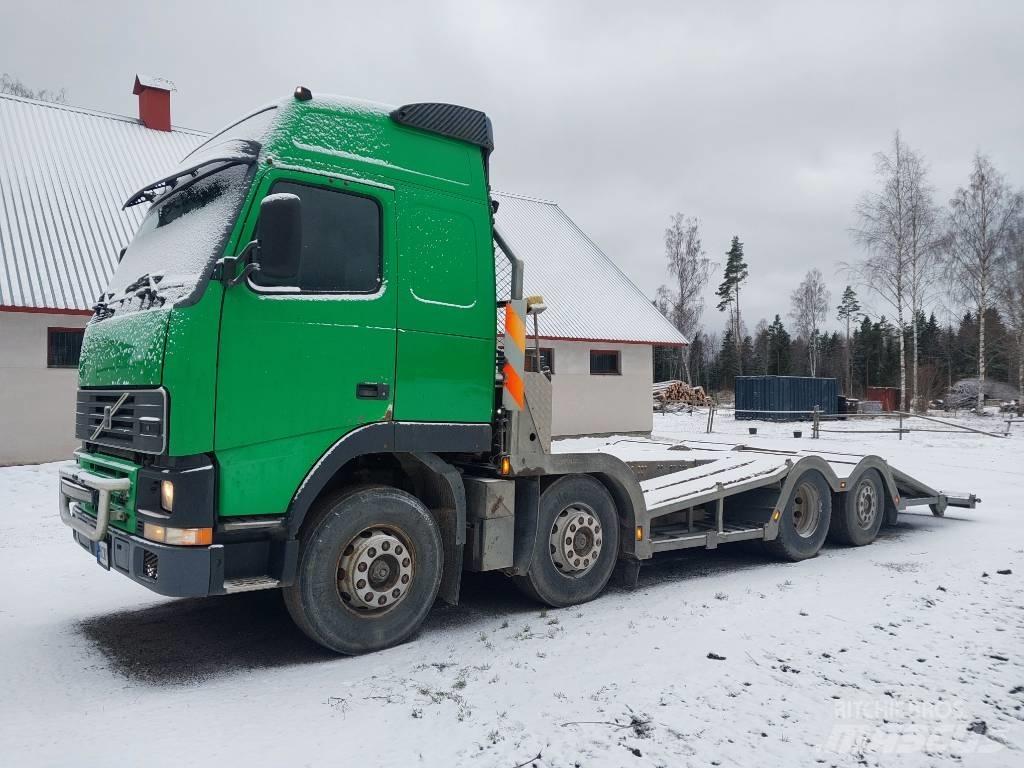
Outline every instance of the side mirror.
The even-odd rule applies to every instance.
[[[285,193],[270,194],[261,201],[258,230],[259,252],[259,265],[261,274],[276,281],[298,276],[302,245],[301,201],[297,195]]]

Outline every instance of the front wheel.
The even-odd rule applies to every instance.
[[[443,552],[439,530],[428,509],[412,495],[391,487],[377,486],[351,490],[322,500],[312,511],[316,522],[303,534],[296,582],[283,590],[286,607],[298,626],[314,641],[334,651],[349,655],[378,650],[404,642],[418,630],[434,602],[441,579]]]
[[[515,577],[515,584],[527,595],[552,607],[564,607],[592,600],[603,590],[611,576],[618,556],[619,538],[619,522],[613,497],[600,481],[590,475],[568,475],[557,478],[540,496],[538,530],[530,567],[524,576]]]
[[[774,556],[784,560],[797,561],[814,557],[820,549],[828,533],[832,511],[831,490],[824,476],[816,470],[806,470],[797,479],[782,511],[776,538],[765,543],[767,550]]]

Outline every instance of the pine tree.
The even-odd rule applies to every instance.
[[[781,320],[780,315],[776,314],[773,322],[768,329],[768,373],[772,375],[789,375],[791,371],[791,339]]]
[[[724,268],[723,279],[716,293],[719,299],[718,311],[730,311],[731,338],[735,346],[735,355],[738,362],[742,355],[742,332],[739,297],[741,284],[748,278],[748,268],[744,260],[743,245],[739,240],[737,236],[733,236],[730,249],[727,253],[727,260]],[[738,369],[738,373],[742,373],[742,369]]]
[[[852,320],[861,309],[856,293],[851,286],[847,285],[842,296],[841,302],[837,309],[837,319],[846,322],[846,349],[845,353],[846,369],[846,390],[848,395],[852,396],[853,389],[852,382],[852,357],[850,328]]]
[[[741,371],[753,371],[755,354],[754,348],[753,339],[750,335],[745,335],[741,344],[740,367]]]
[[[741,349],[735,344],[731,328],[727,328],[722,338],[718,364],[719,376],[719,385],[722,390],[734,391],[735,383],[735,377],[739,374]]]

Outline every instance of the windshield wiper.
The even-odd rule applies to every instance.
[[[165,275],[145,273],[124,288],[122,295],[118,297],[112,292],[106,292],[100,295],[93,307],[96,321],[100,321],[111,317],[116,313],[115,306],[129,304],[134,299],[139,299],[143,309],[147,303],[150,308],[155,305],[162,306],[166,303],[167,298],[159,293],[162,288],[182,287],[183,283],[162,284]]]
[[[158,197],[165,199],[170,195],[184,190],[201,180],[228,167],[236,165],[250,165],[256,162],[261,146],[257,141],[239,141],[240,147],[231,154],[208,158],[151,183],[142,188],[129,197],[123,205],[124,209],[146,202],[151,202]]]

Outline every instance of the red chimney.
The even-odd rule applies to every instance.
[[[163,78],[137,74],[135,78],[133,93],[139,97],[139,121],[148,128],[155,130],[171,131],[170,102],[170,92],[175,89],[172,82]]]

